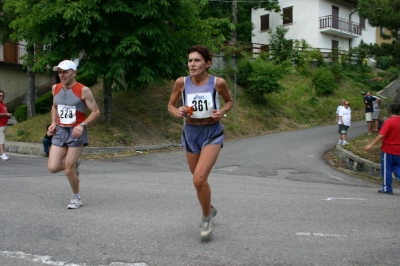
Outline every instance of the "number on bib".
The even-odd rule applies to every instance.
[[[75,106],[59,105],[58,106],[58,113],[60,120],[61,123],[64,124],[74,124],[76,121],[76,108]]]

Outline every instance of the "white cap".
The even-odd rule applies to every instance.
[[[65,60],[61,62],[60,62],[58,66],[54,66],[53,69],[53,71],[58,71],[60,69],[65,70],[74,69],[72,70],[77,70],[77,67],[75,63],[69,60]]]

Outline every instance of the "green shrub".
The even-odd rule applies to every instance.
[[[17,136],[21,136],[25,134],[25,131],[21,129],[18,129],[17,132]]]
[[[275,92],[279,92],[284,88],[277,82],[282,78],[284,74],[288,72],[289,67],[290,63],[289,61],[284,62],[280,64],[270,61],[265,61],[258,56],[252,64],[253,71],[250,74],[248,80],[250,86],[249,91],[253,92],[255,97],[256,101],[262,103],[265,101],[264,96],[266,94]]]
[[[46,114],[47,113],[51,110],[53,102],[53,96],[51,91],[45,94],[39,98],[35,100],[35,107],[36,113],[42,114]],[[15,118],[18,122],[22,122],[27,120],[27,105],[21,105],[16,108],[16,109],[14,113]]]
[[[372,81],[371,81],[367,83],[366,83],[370,89],[370,90],[375,91],[379,91],[383,89],[384,89],[385,85],[385,83],[381,80],[374,80]]]
[[[41,97],[36,100],[35,103],[36,112],[42,114],[44,114],[50,111],[53,103],[53,96],[51,91],[49,91]]]
[[[275,28],[275,32],[272,28],[267,31],[270,35],[270,42],[269,46],[272,53],[273,60],[279,63],[281,63],[287,60],[291,60],[292,56],[291,57],[293,44],[294,41],[285,37],[286,33],[290,30],[282,25],[280,25]]]
[[[242,86],[246,86],[249,85],[248,78],[253,70],[251,62],[248,58],[244,58],[240,59],[237,65],[238,69],[237,83]]]
[[[14,113],[15,118],[18,122],[22,122],[27,120],[27,105],[21,105],[17,107]]]
[[[338,63],[333,63],[330,68],[330,70],[334,76],[337,81],[341,80],[343,77],[343,72],[342,65]]]
[[[394,80],[399,78],[400,76],[400,68],[398,67],[389,67],[386,72],[386,75],[389,82],[393,81]]]
[[[336,88],[337,90],[337,83],[335,82],[335,78],[333,74],[326,68],[318,68],[316,72],[314,74],[312,80],[317,95],[324,95],[331,94]]]
[[[383,70],[387,70],[391,65],[392,61],[393,61],[391,56],[381,56],[377,58],[376,65],[377,67]]]

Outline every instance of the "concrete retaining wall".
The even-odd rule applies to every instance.
[[[342,162],[346,164],[346,166],[357,172],[363,172],[370,176],[374,177],[378,179],[381,179],[380,164],[375,163],[371,161],[364,159],[345,149],[339,145],[336,145],[335,155],[338,156],[341,161]]]

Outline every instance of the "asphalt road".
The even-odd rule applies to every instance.
[[[81,163],[81,189],[84,205],[76,210],[67,210],[67,206],[71,192],[64,173],[50,174],[46,168],[46,158],[10,154],[10,161],[0,163],[0,266],[48,265],[79,266],[87,265],[140,266],[167,265],[400,265],[400,220],[398,210],[400,193],[392,196],[377,194],[378,186],[330,168],[322,159],[322,155],[337,142],[337,125],[268,135],[225,143],[217,163],[209,179],[213,193],[212,203],[219,210],[215,220],[216,227],[210,242],[201,242],[199,236],[201,212],[185,159],[183,151],[147,154],[127,158],[101,161],[86,160]],[[365,122],[353,124],[349,131],[349,138],[362,134],[366,128]]]

